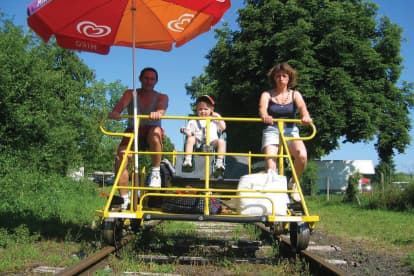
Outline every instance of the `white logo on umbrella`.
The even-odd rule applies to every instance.
[[[181,15],[178,19],[169,21],[168,24],[168,29],[169,29],[175,32],[180,32],[184,31],[185,26],[189,24],[192,20],[194,18],[194,14],[184,13],[186,14]]]
[[[40,6],[49,1],[50,0],[38,0],[37,2],[37,6]]]
[[[82,34],[89,37],[103,37],[109,35],[111,32],[111,28],[108,26],[98,25],[93,22],[89,21],[81,21],[77,26],[77,31]]]

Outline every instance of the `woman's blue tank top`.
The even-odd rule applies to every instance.
[[[290,103],[286,104],[280,104],[273,102],[270,98],[269,101],[268,108],[267,110],[268,114],[274,118],[286,118],[291,119],[295,118],[296,108],[296,106],[294,100],[294,91],[292,91],[292,100]],[[285,126],[290,128],[294,126],[294,124],[292,123],[286,123]]]

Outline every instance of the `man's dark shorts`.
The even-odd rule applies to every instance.
[[[144,148],[148,148],[147,137],[147,136],[151,129],[156,127],[158,126],[140,126],[138,130],[139,145],[137,146],[141,149]],[[127,146],[129,141],[129,137],[123,137],[122,141],[120,142],[119,147],[125,147]],[[123,132],[128,133],[133,133],[134,131],[134,129],[132,128],[128,128]],[[161,128],[161,141],[165,140],[164,139],[164,133],[165,133],[164,129]]]

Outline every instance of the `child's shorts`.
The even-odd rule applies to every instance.
[[[263,150],[266,146],[271,145],[279,145],[279,130],[277,126],[268,125],[263,129],[262,134],[262,145],[261,149]],[[285,127],[284,130],[284,136],[287,137],[299,137],[299,131],[298,127],[294,125],[293,127]]]

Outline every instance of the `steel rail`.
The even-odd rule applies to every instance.
[[[94,254],[74,265],[60,272],[58,275],[68,276],[71,275],[80,275],[81,273],[85,273],[90,270],[105,259],[111,254],[116,251],[116,247],[114,246],[107,246],[100,250]]]
[[[290,257],[299,256],[303,259],[309,264],[309,268],[312,275],[316,275],[331,276],[329,275],[344,276],[349,274],[347,272],[332,264],[328,262],[324,259],[308,250],[301,250],[300,252],[296,252],[294,248],[292,248],[290,240],[288,236],[280,235],[280,248],[284,251],[283,254]],[[272,233],[271,230],[267,227],[261,223],[256,223],[255,226],[257,227],[271,237]]]
[[[282,236],[280,242],[284,244],[293,251],[289,253],[296,253],[309,264],[310,272],[314,275],[320,275],[327,276],[331,275],[344,276],[349,274],[347,272],[332,264],[328,262],[324,259],[317,255],[307,250],[302,250],[299,252],[295,252],[291,247],[290,241],[288,237]]]
[[[92,255],[76,264],[65,269],[57,274],[58,275],[66,276],[77,275],[91,275],[91,272],[94,272],[94,268],[100,268],[99,263],[101,263],[111,254],[115,252],[124,246],[134,238],[136,234],[129,234],[122,238],[117,246],[107,246],[96,252]],[[142,230],[148,230],[163,222],[161,221],[154,221],[146,225]]]
[[[92,275],[88,272],[90,272],[102,262],[111,254],[115,252],[121,248],[134,238],[135,236],[133,233],[124,237],[120,242],[118,246],[107,246],[96,252],[92,255],[85,259],[73,265],[58,273],[58,275],[66,276],[77,275]]]
[[[347,272],[346,272],[313,253],[309,251],[304,250],[297,252],[292,247],[288,236],[281,235],[279,240],[280,244],[281,254],[288,257],[296,257],[298,256],[308,263],[311,275],[339,275],[337,276],[347,275]],[[58,275],[91,275],[98,269],[103,267],[103,263],[108,256],[124,246],[134,238],[135,234],[130,234],[122,239],[117,247],[113,246],[107,246],[87,258],[72,266],[58,273]],[[192,257],[171,258],[167,258],[164,256],[141,256],[140,259],[146,261],[150,261],[158,263],[177,263],[184,264],[191,263],[192,265],[197,264],[203,264],[213,262],[213,259],[208,258]],[[257,227],[267,235],[272,236],[273,234],[271,230],[262,223],[255,223],[256,228]],[[260,258],[255,258],[255,260],[251,258],[245,259],[240,259],[234,261],[236,262],[265,263],[265,260],[260,260]]]

